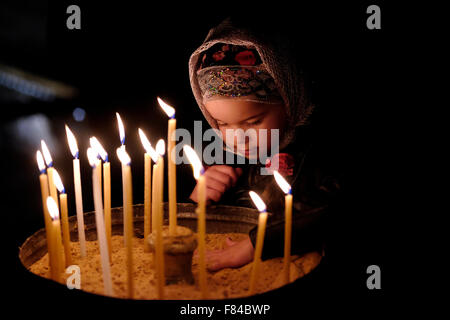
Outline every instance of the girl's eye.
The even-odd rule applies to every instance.
[[[249,125],[257,125],[261,123],[262,123],[262,119],[260,119],[252,122],[248,122]]]

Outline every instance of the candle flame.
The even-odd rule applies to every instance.
[[[291,193],[291,186],[279,172],[275,170],[274,173],[274,177],[278,185],[282,190],[284,193],[289,194]]]
[[[53,162],[51,155],[47,146],[44,140],[41,140],[41,144],[44,158],[47,165],[48,166],[52,166]]]
[[[156,162],[159,156],[159,155],[156,151],[151,145],[151,144],[143,131],[140,128],[138,129],[140,138],[143,146],[146,151],[146,153],[148,153],[154,162]]]
[[[173,118],[175,114],[175,109],[171,106],[166,103],[161,99],[158,97],[157,96],[157,100],[159,104],[164,111],[167,115],[168,117]]]
[[[87,155],[90,166],[94,168],[97,164],[96,162],[97,158],[97,154],[90,146],[87,150]]]
[[[188,145],[183,145],[183,150],[187,156],[190,163],[191,163],[193,170],[194,178],[197,179],[199,178],[201,173],[202,173],[203,167],[199,158],[195,151]]]
[[[160,156],[164,156],[165,152],[165,143],[163,139],[162,139],[158,140],[158,141],[156,145],[156,151]]]
[[[257,208],[259,212],[265,212],[266,210],[266,206],[264,202],[257,193],[253,192],[255,191],[250,191],[249,194],[252,200]]]
[[[45,165],[43,157],[41,151],[38,150],[36,153],[36,156],[39,170],[41,171],[39,172],[44,172],[45,168],[46,168]]]
[[[125,131],[123,123],[121,118],[119,114],[119,113],[116,112],[116,115],[118,124],[120,140],[122,145],[125,143]]]
[[[91,137],[90,140],[91,149],[92,147],[96,153],[104,160],[102,161],[107,161],[108,154],[107,153],[101,144],[96,137]]]
[[[60,193],[65,193],[65,189],[59,174],[56,169],[54,169],[53,178],[54,179],[54,183],[56,187]]]
[[[122,164],[127,165],[129,165],[131,163],[131,159],[127,152],[126,152],[124,148],[117,148],[116,153],[117,151],[117,155]]]
[[[79,152],[76,139],[69,127],[66,124],[65,128],[66,130],[66,134],[70,150],[74,158],[77,158],[78,156],[78,152]]]
[[[52,220],[56,220],[59,219],[59,211],[56,203],[54,199],[50,196],[47,199],[47,206],[49,214]]]

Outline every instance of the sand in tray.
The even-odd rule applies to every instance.
[[[252,266],[252,262],[240,268],[227,268],[214,272],[207,272],[209,299],[222,299],[248,296],[249,281]],[[157,299],[156,282],[154,270],[153,253],[145,253],[143,239],[133,238],[133,274],[135,291],[134,299]],[[71,242],[73,260],[74,264],[79,265],[81,272],[81,290],[88,292],[103,295],[103,283],[98,241],[87,241],[87,258],[81,260],[78,242]],[[114,297],[127,298],[126,252],[122,236],[112,236],[112,258],[111,269]],[[256,288],[257,293],[273,290],[283,285],[282,270],[283,258],[276,258],[262,262]],[[313,251],[300,257],[293,255],[290,270],[291,282],[308,273],[320,263],[321,255]],[[165,299],[201,299],[201,293],[197,285],[192,285],[184,283],[165,285]],[[247,235],[235,233],[228,234],[206,234],[206,250],[220,249],[224,247],[225,240],[228,236],[235,241],[243,240]],[[33,273],[45,278],[51,278],[48,266],[48,255],[46,254],[28,269]],[[197,279],[198,272],[196,260],[194,259],[192,269],[194,277]],[[64,275],[64,284],[66,280],[68,275]]]

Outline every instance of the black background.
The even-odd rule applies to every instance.
[[[146,131],[152,142],[166,135],[166,117],[157,106],[155,98],[160,96],[177,109],[177,126],[192,129],[194,120],[204,120],[190,89],[187,64],[190,54],[201,44],[209,29],[231,14],[268,27],[283,30],[296,44],[299,58],[312,82],[313,97],[318,106],[322,137],[329,137],[345,176],[342,206],[336,216],[332,218],[331,249],[325,262],[309,276],[283,289],[235,303],[271,303],[273,316],[281,316],[299,312],[350,314],[361,306],[371,313],[382,310],[390,304],[395,283],[394,267],[389,254],[397,249],[392,241],[393,227],[389,218],[397,209],[390,201],[393,189],[391,172],[386,170],[391,145],[389,132],[391,124],[385,113],[386,108],[395,108],[392,102],[394,59],[400,31],[395,21],[396,9],[378,2],[382,10],[382,30],[366,29],[366,7],[373,3],[333,4],[319,3],[315,4],[255,3],[217,2],[180,4],[166,1],[161,4],[124,1],[114,3],[86,1],[22,1],[3,1],[0,5],[0,62],[75,86],[80,94],[76,98],[48,103],[32,100],[23,103],[6,98],[8,89],[0,88],[1,118],[2,218],[2,290],[8,293],[7,302],[19,301],[18,314],[48,314],[54,305],[61,312],[53,316],[100,314],[130,310],[134,315],[151,317],[164,312],[168,318],[183,318],[178,315],[180,302],[129,301],[105,298],[67,289],[29,274],[21,265],[17,257],[19,247],[27,237],[43,226],[40,193],[35,155],[39,145],[24,145],[11,128],[17,119],[38,114],[47,117],[56,145],[50,146],[56,166],[66,184],[70,206],[74,209],[71,158],[66,142],[64,124],[68,124],[77,136],[82,160],[83,197],[86,211],[92,210],[89,181],[90,172],[84,155],[90,135],[98,136],[113,160],[115,149],[119,144],[115,113],[120,112],[127,131],[127,147],[133,160],[134,201],[142,204],[143,169],[141,145],[137,135],[138,126]],[[366,286],[366,267],[372,264],[380,265],[382,272],[382,290],[368,290]],[[66,6],[75,3],[81,6],[82,30],[66,29]],[[178,194],[180,198],[188,196],[194,184],[190,169],[179,166]],[[85,122],[74,122],[71,111],[76,107],[83,107],[87,113]],[[113,188],[113,206],[121,206],[120,188]],[[121,177],[117,167],[112,159],[112,179]],[[223,304],[216,302],[197,302],[196,305]]]

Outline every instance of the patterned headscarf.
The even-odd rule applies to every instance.
[[[217,122],[209,113],[205,107],[204,95],[206,94],[206,99],[215,98],[213,93],[215,89],[220,94],[232,95],[241,92],[234,87],[219,86],[223,83],[223,78],[216,79],[218,73],[211,73],[205,76],[208,70],[219,70],[214,68],[224,68],[233,60],[232,68],[239,67],[239,71],[251,75],[247,71],[251,70],[252,78],[257,79],[264,86],[266,97],[272,99],[272,94],[281,96],[287,116],[287,124],[280,142],[280,150],[293,141],[296,127],[306,124],[313,107],[304,87],[303,76],[290,52],[290,48],[286,46],[287,42],[280,36],[271,37],[264,34],[256,34],[245,28],[237,27],[231,19],[227,19],[218,26],[210,30],[204,42],[191,56],[189,60],[189,72],[191,86],[198,105],[212,128],[218,128]],[[259,69],[270,76],[271,81],[259,80],[256,73]],[[249,82],[244,82],[242,87],[254,94],[258,91],[253,89]],[[229,45],[232,54],[228,55],[223,49],[223,45]],[[239,48],[234,54],[232,49],[235,45]],[[223,55],[223,59],[213,60]],[[251,61],[254,65],[246,66]],[[273,80],[274,86],[269,83]],[[213,81],[207,81],[208,77]],[[235,70],[230,73],[236,74]],[[242,47],[246,48],[242,52]],[[259,88],[259,84],[255,87]]]
[[[204,104],[208,100],[221,99],[228,97],[257,102],[280,104],[284,102],[279,94],[273,79],[265,68],[257,51],[253,47],[247,46],[241,46],[221,43],[217,43],[203,53],[202,54],[201,63],[197,75]]]

